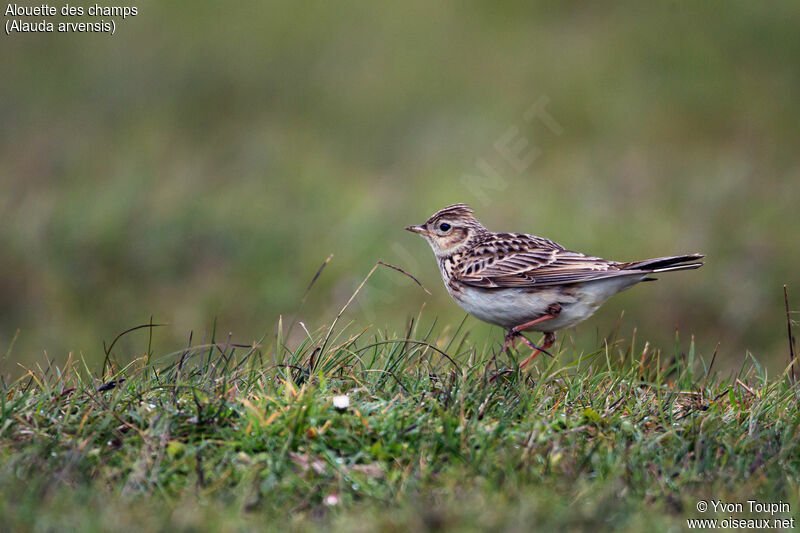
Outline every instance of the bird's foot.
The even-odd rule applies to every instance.
[[[551,332],[546,332],[542,340],[542,346],[540,347],[534,345],[523,336],[527,344],[534,352],[520,364],[518,368],[522,369],[540,354],[544,353],[551,357],[555,357],[546,350],[555,343],[555,333]]]

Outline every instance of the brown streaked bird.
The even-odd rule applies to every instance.
[[[649,275],[657,273],[700,268],[704,254],[691,254],[657,258],[631,262],[612,261],[571,251],[548,239],[521,233],[494,233],[485,228],[473,215],[472,209],[467,204],[454,204],[439,210],[423,224],[405,228],[423,236],[433,249],[447,290],[458,305],[476,318],[508,329],[502,352],[519,336],[534,352],[520,364],[520,369],[554,344],[556,331],[570,327],[588,318],[610,297],[642,281],[654,280]],[[522,331],[537,331],[545,333],[539,348],[522,335]]]

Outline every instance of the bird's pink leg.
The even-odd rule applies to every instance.
[[[560,313],[562,307],[558,304],[552,305],[547,314],[525,323],[514,327],[509,331],[509,335],[515,336],[530,327],[537,324],[556,318]]]
[[[504,345],[500,352],[500,353],[504,353],[513,342],[515,350],[517,337],[522,337],[526,344],[530,346],[530,341],[520,333],[529,327],[554,318],[558,315],[546,314],[536,319],[514,327],[510,329],[506,336]]]
[[[524,360],[520,366],[521,369],[542,352],[547,350],[555,341],[555,334],[551,332],[546,333],[543,339],[543,347],[538,347],[532,344],[521,332],[537,324],[556,318],[561,313],[561,304],[555,303],[548,307],[546,314],[530,321],[511,328],[507,334],[503,348],[500,353],[506,351],[510,343],[514,342],[517,337],[522,337],[527,346],[531,348],[534,352],[529,357]]]
[[[502,349],[501,349],[500,353],[504,353],[508,348],[510,344],[516,351],[517,337],[522,336],[516,332],[512,333],[511,329],[507,335],[506,334],[505,342]]]
[[[544,352],[554,344],[555,340],[555,334],[552,332],[546,332],[541,343],[541,348],[534,345],[523,336],[523,338],[528,346],[533,350],[533,353],[519,365],[520,370],[523,368],[541,353]]]

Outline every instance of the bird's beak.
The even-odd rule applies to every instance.
[[[405,228],[408,231],[420,234],[420,235],[427,236],[431,235],[431,232],[424,228],[424,226],[418,225],[412,225],[414,226],[409,226]]]

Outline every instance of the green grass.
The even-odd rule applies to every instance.
[[[79,530],[309,530],[323,526],[339,531],[593,529],[685,528],[686,518],[707,517],[694,510],[698,499],[785,501],[797,512],[800,470],[798,401],[786,375],[770,378],[752,358],[735,374],[721,376],[689,346],[684,354],[677,336],[674,350],[657,351],[638,341],[610,338],[594,353],[539,358],[529,374],[515,370],[516,352],[494,358],[501,338],[482,348],[463,329],[447,330],[417,319],[398,337],[350,326],[313,332],[295,351],[284,348],[279,334],[271,348],[238,346],[219,338],[162,356],[153,355],[145,329],[131,334],[148,347],[123,365],[124,354],[109,351],[107,373],[98,380],[81,361],[38,367],[14,383],[3,382],[0,409],[0,522],[17,531]],[[346,393],[351,407],[335,410],[331,398]]]

